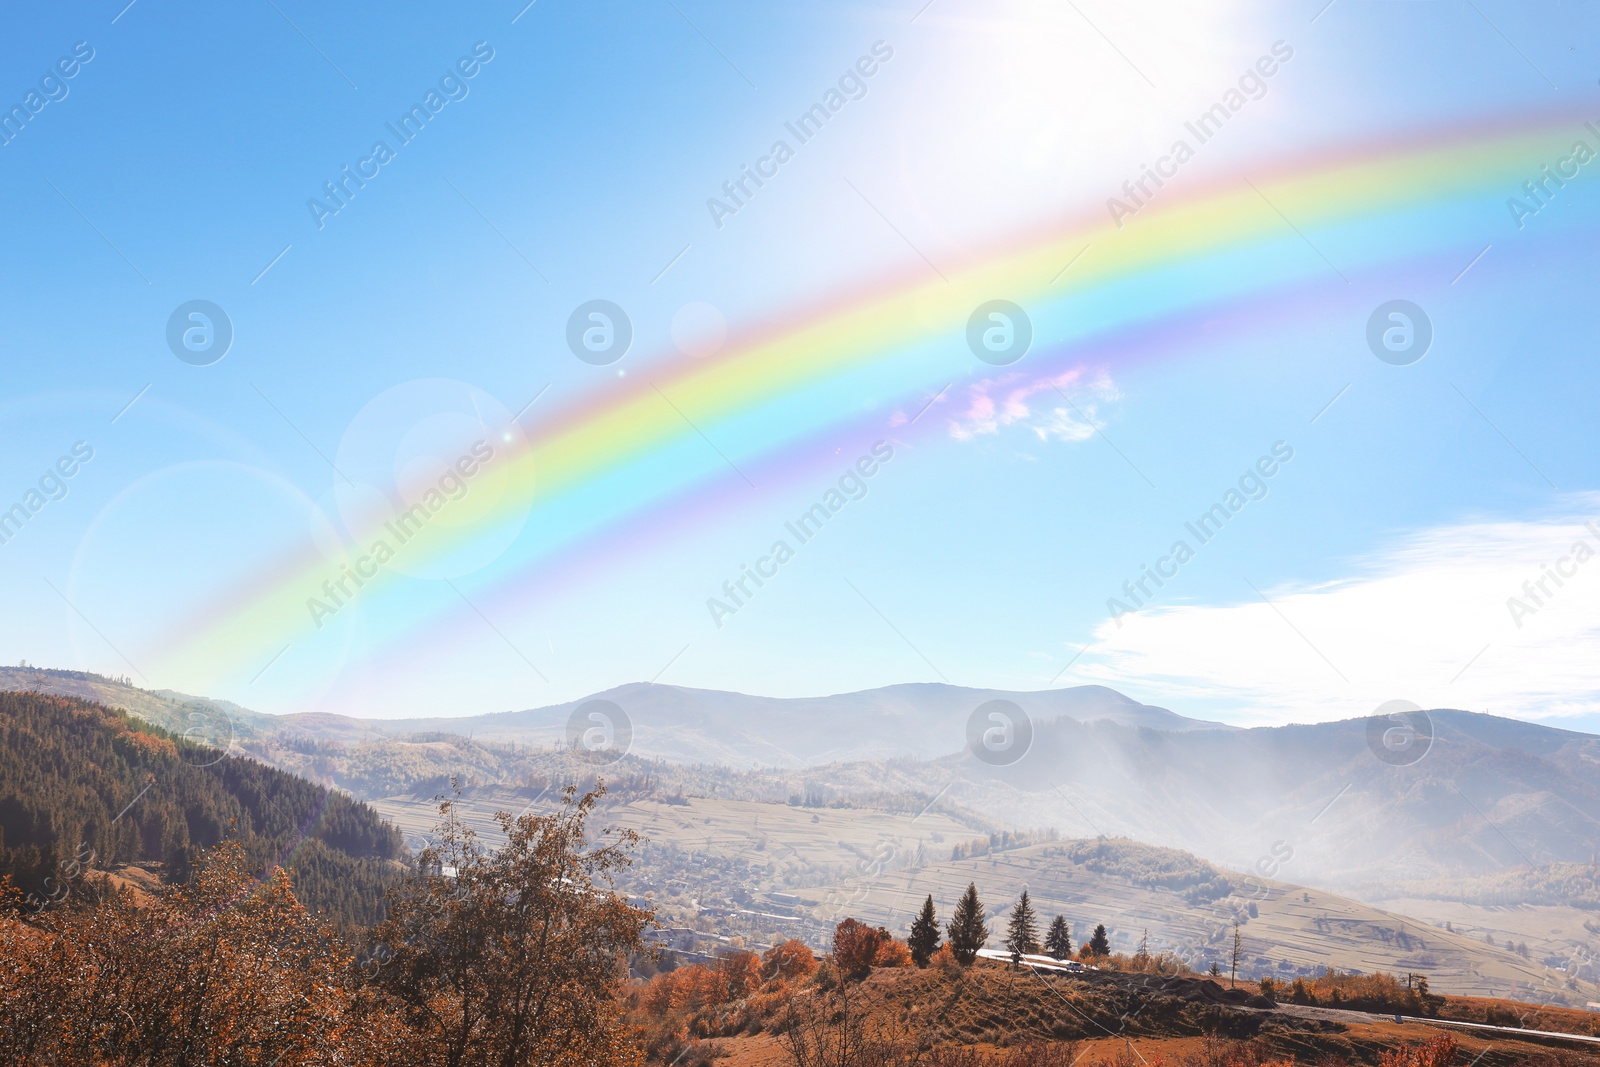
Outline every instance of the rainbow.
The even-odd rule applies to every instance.
[[[983,249],[939,271],[917,260],[907,272],[781,317],[735,338],[712,360],[647,363],[626,379],[614,379],[519,437],[479,474],[493,508],[413,549],[445,558],[490,526],[527,516],[519,537],[497,560],[430,598],[381,567],[360,590],[359,639],[368,646],[402,643],[444,612],[470,616],[480,595],[499,602],[572,578],[574,561],[692,526],[714,508],[736,508],[755,491],[786,483],[843,439],[945,432],[937,411],[908,426],[908,417],[960,381],[1007,372],[1056,377],[1087,365],[1118,365],[1182,347],[1194,324],[1244,331],[1358,297],[1369,304],[1376,281],[1438,289],[1489,242],[1535,241],[1534,228],[1520,234],[1506,202],[1581,138],[1600,148],[1581,116],[1559,114],[1366,146],[1361,153],[1303,159],[1204,184],[1180,178],[1120,227],[1101,208],[1057,220],[1006,246]],[[283,648],[327,639],[307,609],[342,564],[309,547],[292,551],[167,634],[156,657],[164,668],[248,679]],[[980,364],[965,347],[966,320],[975,306],[998,297],[1026,308],[1034,326],[1034,347],[1020,363],[1005,369]],[[360,559],[368,539],[358,532],[345,565]]]

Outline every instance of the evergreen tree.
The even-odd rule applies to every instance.
[[[938,949],[942,940],[933,902],[930,894],[926,899],[920,914],[913,922],[908,940],[908,944],[914,961],[919,967],[924,967]]]
[[[1036,917],[1027,891],[1024,890],[1012,911],[1008,924],[1006,944],[1011,951],[1013,969],[1017,966],[1022,955],[1036,954],[1039,949]]]
[[[976,958],[977,952],[985,946],[989,935],[985,913],[974,884],[970,884],[955,908],[952,919],[947,926],[948,943],[957,961],[964,966],[970,965]]]
[[[1092,955],[1102,957],[1110,955],[1110,948],[1106,929],[1103,924],[1098,924],[1094,929],[1089,945]]]
[[[1071,952],[1070,928],[1063,916],[1057,915],[1053,920],[1046,937],[1044,945],[1046,953],[1058,960],[1070,958]]]

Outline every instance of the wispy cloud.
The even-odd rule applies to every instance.
[[[1385,700],[1403,698],[1428,707],[1453,707],[1527,719],[1600,714],[1600,511],[1600,493],[1566,499],[1561,514],[1534,520],[1472,522],[1422,529],[1353,566],[1351,576],[1319,585],[1260,586],[1259,596],[1240,578],[1240,596],[1233,603],[1149,609],[1097,627],[1094,649],[1075,669],[1076,676],[1133,686],[1148,697],[1231,703],[1236,722],[1314,721],[1366,715]]]
[[[997,435],[1006,427],[1017,426],[1028,429],[1038,441],[1077,442],[1092,437],[1099,405],[1117,400],[1119,395],[1107,372],[1079,368],[1058,375],[1034,378],[1019,372],[983,379],[967,387],[957,401],[962,409],[946,417],[952,439],[970,441],[983,436]]]

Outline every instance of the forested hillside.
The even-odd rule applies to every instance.
[[[297,891],[308,906],[339,923],[370,923],[381,919],[383,891],[397,879],[404,850],[401,835],[365,804],[252,760],[226,756],[100,705],[68,697],[0,692],[0,874],[10,874],[17,887],[44,897],[59,895],[78,865],[103,872],[128,863],[160,862],[168,879],[185,880],[196,850],[234,839],[254,864],[293,868]]]
[[[1432,898],[1493,907],[1514,907],[1530,905],[1565,906],[1600,912],[1600,858],[1587,864],[1552,864],[1534,867],[1522,866],[1475,878],[1403,882],[1384,888],[1391,900],[1407,897]]]

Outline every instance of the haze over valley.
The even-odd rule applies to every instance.
[[[1429,712],[1427,750],[1400,761],[1370,740],[1373,719],[1244,730],[1136,703],[1102,686],[1020,694],[928,684],[792,701],[639,683],[553,707],[458,718],[375,720],[326,715],[267,716],[224,702],[66,672],[3,668],[0,686],[88,697],[369,801],[419,849],[430,839],[440,799],[457,795],[471,825],[494,840],[494,811],[553,812],[563,783],[606,781],[605,820],[644,834],[642,861],[622,884],[705,951],[731,937],[767,944],[794,935],[820,946],[844,914],[903,928],[928,891],[952,897],[970,880],[1010,896],[1025,886],[1046,909],[1109,927],[1112,943],[1129,950],[1145,931],[1200,970],[1220,957],[1236,916],[1247,923],[1254,971],[1291,977],[1326,970],[1426,970],[1439,989],[1470,995],[1525,995],[1582,1006],[1600,973],[1600,872],[1593,861],[1600,820],[1600,737],[1443,708]],[[1033,740],[1020,760],[996,767],[965,748],[966,719],[992,700],[1010,701],[1029,715]],[[627,752],[568,733],[576,712],[594,700],[623,709],[632,730]]]

